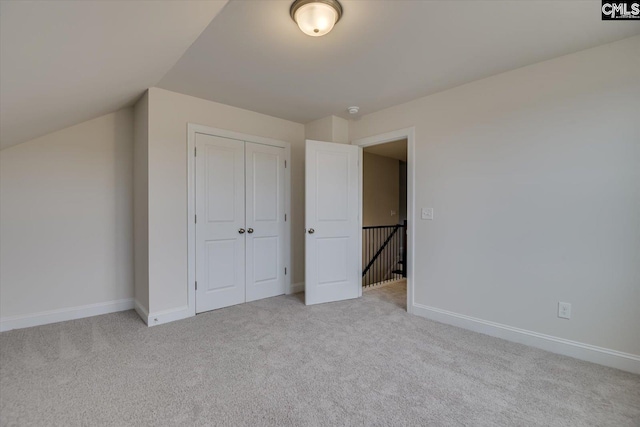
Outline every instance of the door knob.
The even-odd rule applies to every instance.
[[[310,228],[308,231],[309,234],[312,234],[316,231],[312,228]]]
[[[247,232],[250,234],[252,234],[254,231],[254,229],[252,228],[248,228]]]
[[[239,234],[243,234],[245,233],[245,229],[243,228],[241,228],[238,230]]]

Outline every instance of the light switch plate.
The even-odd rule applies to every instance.
[[[432,208],[422,208],[421,211],[421,218],[424,220],[433,220],[434,218],[434,209]]]

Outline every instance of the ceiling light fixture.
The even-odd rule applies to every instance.
[[[292,18],[298,25],[301,31],[308,35],[316,37],[324,35],[331,31],[334,26],[340,19],[342,15],[342,7],[337,0],[295,0],[291,6],[290,10],[290,14]]]

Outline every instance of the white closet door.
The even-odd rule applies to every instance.
[[[196,134],[196,219],[196,312],[202,312],[245,302],[245,168],[244,142],[203,134]]]
[[[284,258],[285,240],[285,189],[284,185],[285,155],[284,148],[246,142],[245,148],[246,156],[246,224],[247,228],[246,243],[246,300],[250,301],[285,294],[285,262]]]
[[[305,301],[307,305],[360,297],[361,285],[361,255],[359,249],[360,227],[358,215],[360,210],[358,189],[359,183],[358,160],[361,148],[357,146],[306,140],[306,231],[305,246],[306,250],[305,269]]]

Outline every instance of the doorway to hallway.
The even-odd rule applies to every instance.
[[[365,290],[398,282],[406,283],[408,250],[407,241],[407,138],[363,148],[362,194],[362,284]]]
[[[408,313],[413,313],[414,295],[414,279],[415,211],[415,189],[415,128],[410,127],[354,140],[352,144],[362,148],[360,200],[361,210],[360,221],[362,227],[380,225],[402,226],[395,234],[404,232],[404,239],[401,243],[402,251],[400,258],[397,254],[395,259],[392,255],[391,260],[398,259],[404,263],[394,266],[390,265],[386,268],[394,267],[389,272],[398,280],[389,280],[381,284],[377,280],[370,283],[379,283],[373,286],[363,286],[364,291],[379,289],[381,291],[391,283],[398,283],[398,290],[406,296],[405,306]],[[397,185],[398,189],[397,196],[398,200],[397,217],[391,215],[392,208],[377,211],[383,216],[373,218],[368,215],[365,224],[365,206],[364,161],[365,152],[383,157],[390,157],[398,160]],[[371,259],[365,260],[365,248],[361,252],[362,260],[362,271],[364,271]],[[406,181],[403,178],[404,189],[400,190],[401,169]],[[403,269],[404,278],[398,277],[398,273],[392,272]],[[379,221],[385,220],[386,224],[373,224],[368,221]],[[375,177],[375,169],[369,168],[369,171],[373,171]],[[395,188],[396,184],[392,184],[390,188]],[[372,187],[367,184],[367,191]],[[396,158],[402,154],[402,159]],[[395,151],[395,156],[390,153]],[[367,200],[371,200],[368,194]],[[362,240],[360,246],[364,246]],[[363,284],[367,283],[364,278]],[[378,252],[379,248],[373,253]]]
[[[391,281],[379,285],[363,288],[363,298],[367,301],[384,301],[402,309],[402,310],[406,310],[407,305],[407,283],[406,279]]]

